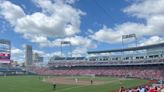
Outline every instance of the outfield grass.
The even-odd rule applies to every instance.
[[[52,90],[52,85],[47,83],[42,82],[39,78],[38,76],[12,76],[2,77],[1,75],[0,80],[0,92],[113,92],[114,90],[118,90],[120,86],[123,86],[127,88],[146,83],[148,81],[144,80],[135,79],[123,80],[120,82],[122,83],[121,85],[119,80],[118,82],[118,78],[104,77],[97,77],[93,80],[101,80],[110,81],[108,82],[110,83],[99,85],[80,86],[74,85],[69,85],[57,84],[57,90],[55,91]],[[85,79],[91,79],[88,77],[80,77],[78,78]],[[111,81],[112,81],[115,80],[115,82],[110,82]]]

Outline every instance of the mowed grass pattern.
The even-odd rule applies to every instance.
[[[120,80],[119,82],[118,78],[104,77],[97,77],[93,80],[102,80],[109,81],[109,83],[100,85],[95,85],[83,86],[69,85],[57,84],[57,90],[55,91],[52,90],[52,84],[45,83],[37,76],[9,76],[5,77],[1,76],[0,79],[0,92],[113,92],[119,89],[120,86],[123,86],[127,88],[136,86],[137,85],[143,84],[147,82],[146,80],[134,79],[126,80],[122,80],[120,85]],[[89,82],[90,78],[91,77],[77,77],[80,79],[88,79]],[[72,78],[71,76],[70,78]],[[111,82],[112,81],[114,82]]]

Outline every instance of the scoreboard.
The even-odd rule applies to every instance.
[[[0,63],[10,63],[11,51],[11,44],[9,40],[0,39]]]

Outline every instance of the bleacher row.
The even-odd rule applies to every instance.
[[[54,67],[67,66],[69,67],[74,66],[95,66],[99,65],[97,66],[110,65],[108,66],[115,65],[139,65],[154,64],[164,64],[164,59],[154,59],[152,60],[141,60],[127,61],[115,61],[111,62],[103,61],[70,61],[72,62],[68,61],[70,62],[65,61],[59,62],[61,61],[57,62],[49,62],[49,66],[56,66]]]
[[[149,79],[160,79],[158,80],[163,79],[164,81],[164,70],[162,70],[154,68],[150,69],[138,68],[119,68],[103,69],[70,69],[72,68],[68,69],[57,69],[51,70],[47,68],[40,68],[32,67],[34,68],[29,68],[28,70],[34,73],[41,75],[88,75],[105,76],[109,76],[126,77],[140,78]]]

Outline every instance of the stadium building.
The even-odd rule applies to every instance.
[[[3,67],[3,66],[6,67],[10,64],[11,48],[11,42],[9,40],[1,39],[0,39],[0,66]]]
[[[43,63],[43,59],[45,59],[40,55],[38,54],[40,53],[34,53],[33,56],[33,63]]]
[[[32,57],[33,53],[32,50],[32,46],[30,45],[26,45],[25,50],[25,62],[26,66],[34,64],[33,63],[33,55]]]
[[[0,77],[2,75],[6,75],[4,76],[9,75],[24,74],[25,74],[25,71],[23,69],[15,67],[12,67],[12,63],[11,60],[12,62],[11,57],[11,42],[8,40],[4,39],[0,39]]]
[[[52,57],[48,65],[49,65],[49,69],[43,74],[58,75],[88,75],[103,76],[107,76],[126,77],[140,78],[149,79],[160,79],[158,80],[164,79],[164,43],[158,43],[160,44],[156,44],[144,46],[132,47],[120,49],[116,49],[99,51],[88,51],[89,56],[88,58],[84,57]]]

